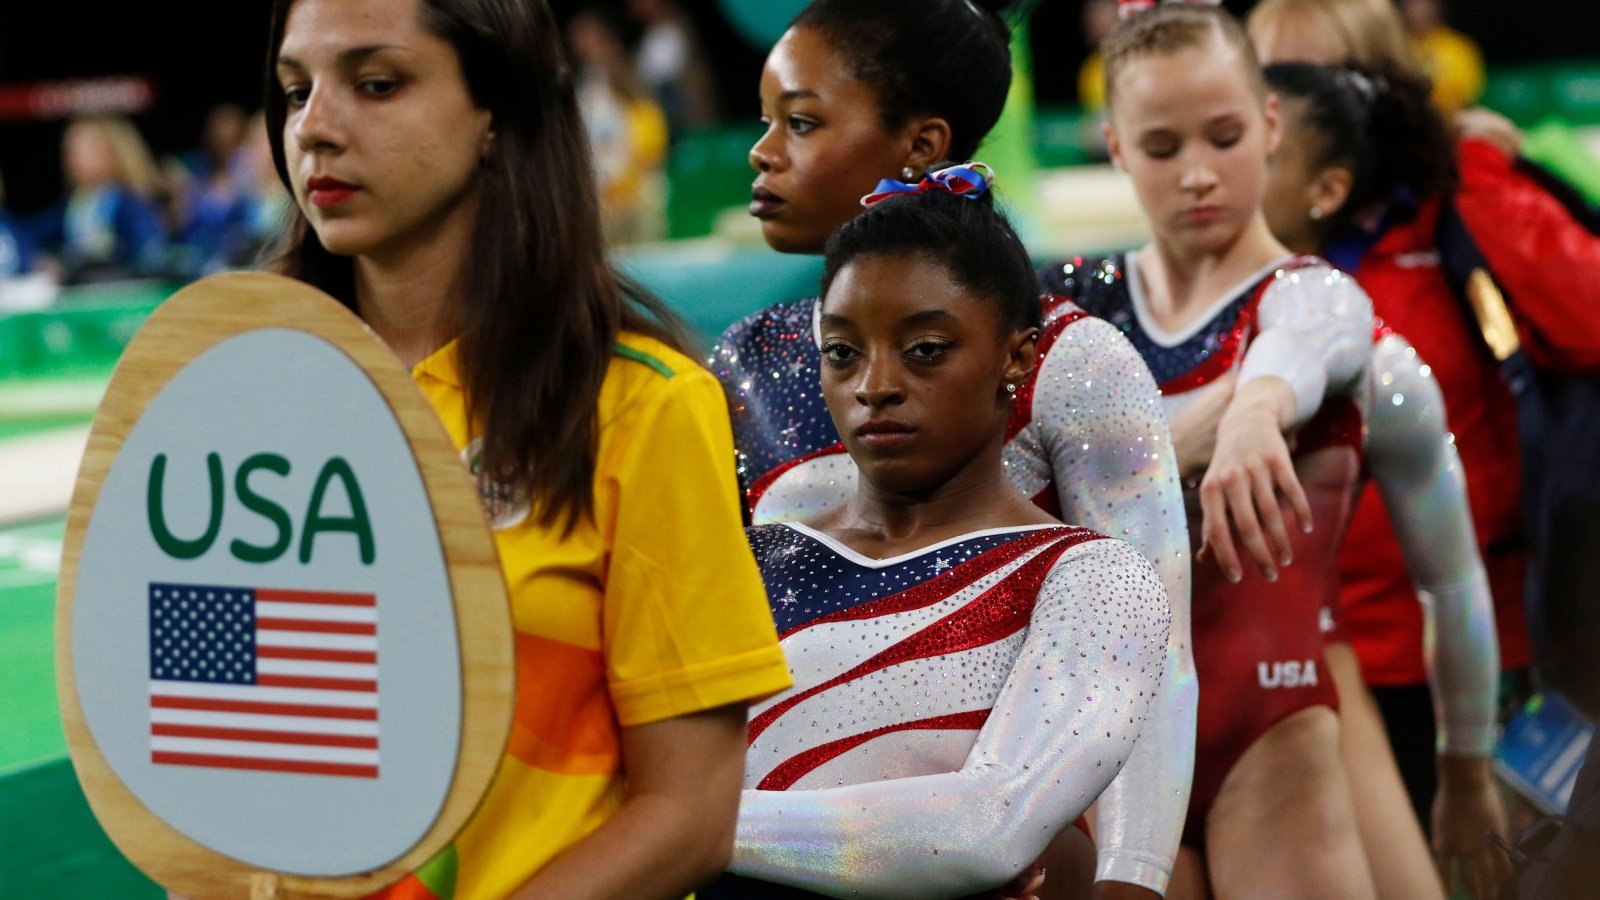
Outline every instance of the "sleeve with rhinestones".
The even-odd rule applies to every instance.
[[[1356,390],[1370,351],[1372,307],[1370,299],[1351,277],[1324,264],[1280,270],[1265,291],[1256,316],[1259,333],[1247,351],[1239,378],[1239,384],[1264,376],[1280,377],[1292,387],[1296,398],[1295,424],[1302,424],[1317,412],[1326,393],[1348,394]]]
[[[1120,541],[1094,540],[1064,551],[1041,587],[1022,648],[962,770],[815,790],[743,792],[732,872],[835,896],[926,898],[959,896],[1001,886],[1034,861],[1051,839],[1093,803],[1129,757],[1162,676],[1170,610],[1159,578],[1144,556]]]
[[[1164,678],[1133,756],[1098,802],[1096,822],[1097,880],[1125,881],[1163,894],[1179,847],[1193,773],[1197,700],[1189,624],[1190,564],[1187,525],[1169,428],[1155,380],[1133,346],[1112,324],[1093,317],[1067,325],[1042,360],[1032,396],[1030,426],[1007,447],[1008,454],[1038,457],[1047,467],[1061,506],[1063,520],[1126,540],[1155,563],[1165,585],[1172,612]]]
[[[1368,467],[1384,501],[1409,572],[1423,596],[1425,614],[1432,618],[1433,646],[1425,657],[1444,736],[1443,750],[1453,755],[1487,756],[1496,742],[1496,700],[1499,666],[1495,624],[1485,568],[1479,553],[1461,465],[1452,437],[1446,431],[1444,400],[1436,381],[1410,344],[1395,334],[1382,338],[1372,351],[1367,444]]]

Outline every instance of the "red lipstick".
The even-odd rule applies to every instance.
[[[319,208],[326,209],[338,206],[346,201],[359,189],[356,185],[326,176],[316,176],[307,180],[310,201]]]

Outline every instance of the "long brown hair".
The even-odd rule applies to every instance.
[[[484,435],[479,477],[487,495],[530,499],[542,525],[561,523],[568,531],[593,509],[592,486],[598,442],[597,400],[620,331],[642,332],[682,349],[686,331],[665,306],[615,271],[605,255],[589,147],[579,116],[572,75],[554,20],[545,0],[417,0],[424,27],[454,46],[473,102],[491,112],[495,137],[482,171],[484,182],[470,255],[464,262],[465,302],[452,313],[459,334],[458,353],[472,424]],[[276,253],[276,270],[321,288],[354,309],[354,262],[325,250],[297,206]],[[286,101],[274,74],[292,0],[274,0],[264,107],[275,165],[284,184],[292,188],[284,150]]]

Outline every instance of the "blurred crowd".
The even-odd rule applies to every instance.
[[[66,285],[135,278],[189,279],[250,264],[279,227],[287,198],[274,171],[261,117],[228,103],[210,110],[197,145],[189,152],[157,161],[132,121],[117,116],[89,115],[68,123],[62,136],[62,163],[67,189],[56,205],[29,217],[8,214],[0,180],[0,282],[23,279]],[[566,35],[579,85],[579,103],[593,149],[606,237],[613,246],[660,240],[667,236],[667,158],[677,136],[716,123],[719,114],[712,76],[694,26],[674,0],[627,0],[583,5],[569,18]],[[1442,0],[1404,0],[1399,4],[1411,36],[1410,56],[1433,78],[1436,103],[1447,113],[1472,105],[1484,89],[1484,62],[1473,40],[1445,25]],[[1083,6],[1083,33],[1093,49],[1116,22],[1116,0],[1089,0]],[[1104,107],[1099,53],[1091,51],[1079,74],[1079,102],[1093,112]],[[1086,144],[1099,144],[1099,129],[1085,128]]]
[[[26,282],[53,286],[148,278],[184,280],[251,265],[281,224],[288,199],[274,169],[261,115],[225,103],[209,111],[196,147],[187,152],[158,161],[133,121],[117,115],[85,115],[66,124],[61,142],[65,194],[47,210],[26,216],[8,214],[0,181],[0,284]],[[570,18],[566,33],[579,85],[579,103],[593,149],[606,236],[613,245],[659,240],[666,236],[666,158],[676,135],[717,122],[718,112],[711,74],[691,23],[673,0],[630,0],[623,4],[586,4]]]
[[[1405,62],[1431,79],[1435,106],[1448,115],[1470,107],[1480,99],[1487,79],[1481,50],[1472,38],[1448,25],[1446,0],[1397,0],[1397,7],[1405,27],[1404,43],[1396,42],[1385,55]],[[1117,0],[1088,0],[1083,4],[1081,25],[1088,52],[1078,74],[1078,103],[1089,111],[1099,111],[1105,107],[1104,71],[1099,48],[1118,21]],[[1382,33],[1356,34],[1373,30],[1351,16],[1351,21],[1315,23],[1342,35],[1346,42],[1363,44],[1388,42],[1390,36]],[[1329,6],[1328,10],[1342,10],[1349,7]]]
[[[91,114],[69,121],[62,135],[62,170],[66,187],[63,196],[47,209],[23,218],[0,211],[0,277],[12,279],[34,277],[65,285],[145,278],[184,280],[250,264],[282,220],[287,199],[274,170],[262,118],[232,105],[221,105],[208,112],[199,144],[187,153],[158,162],[136,126],[125,117]]]
[[[711,73],[692,24],[673,0],[628,0],[624,11],[603,3],[582,6],[568,22],[566,39],[577,71],[579,104],[592,146],[606,238],[614,245],[660,240],[666,235],[666,159],[673,139],[688,130],[709,126],[719,119]]]

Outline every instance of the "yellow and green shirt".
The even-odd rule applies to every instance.
[[[495,535],[513,612],[517,665],[516,707],[507,753],[484,801],[451,848],[380,897],[451,900],[499,899],[520,887],[553,857],[593,831],[619,808],[625,796],[620,743],[622,729],[774,694],[791,684],[757,569],[742,530],[725,399],[716,381],[696,363],[657,340],[626,333],[619,340],[599,397],[599,437],[594,480],[594,515],[564,536],[561,523],[547,528],[521,510],[499,516]],[[469,461],[475,454],[453,342],[416,366],[412,375],[441,417],[454,443]]]

